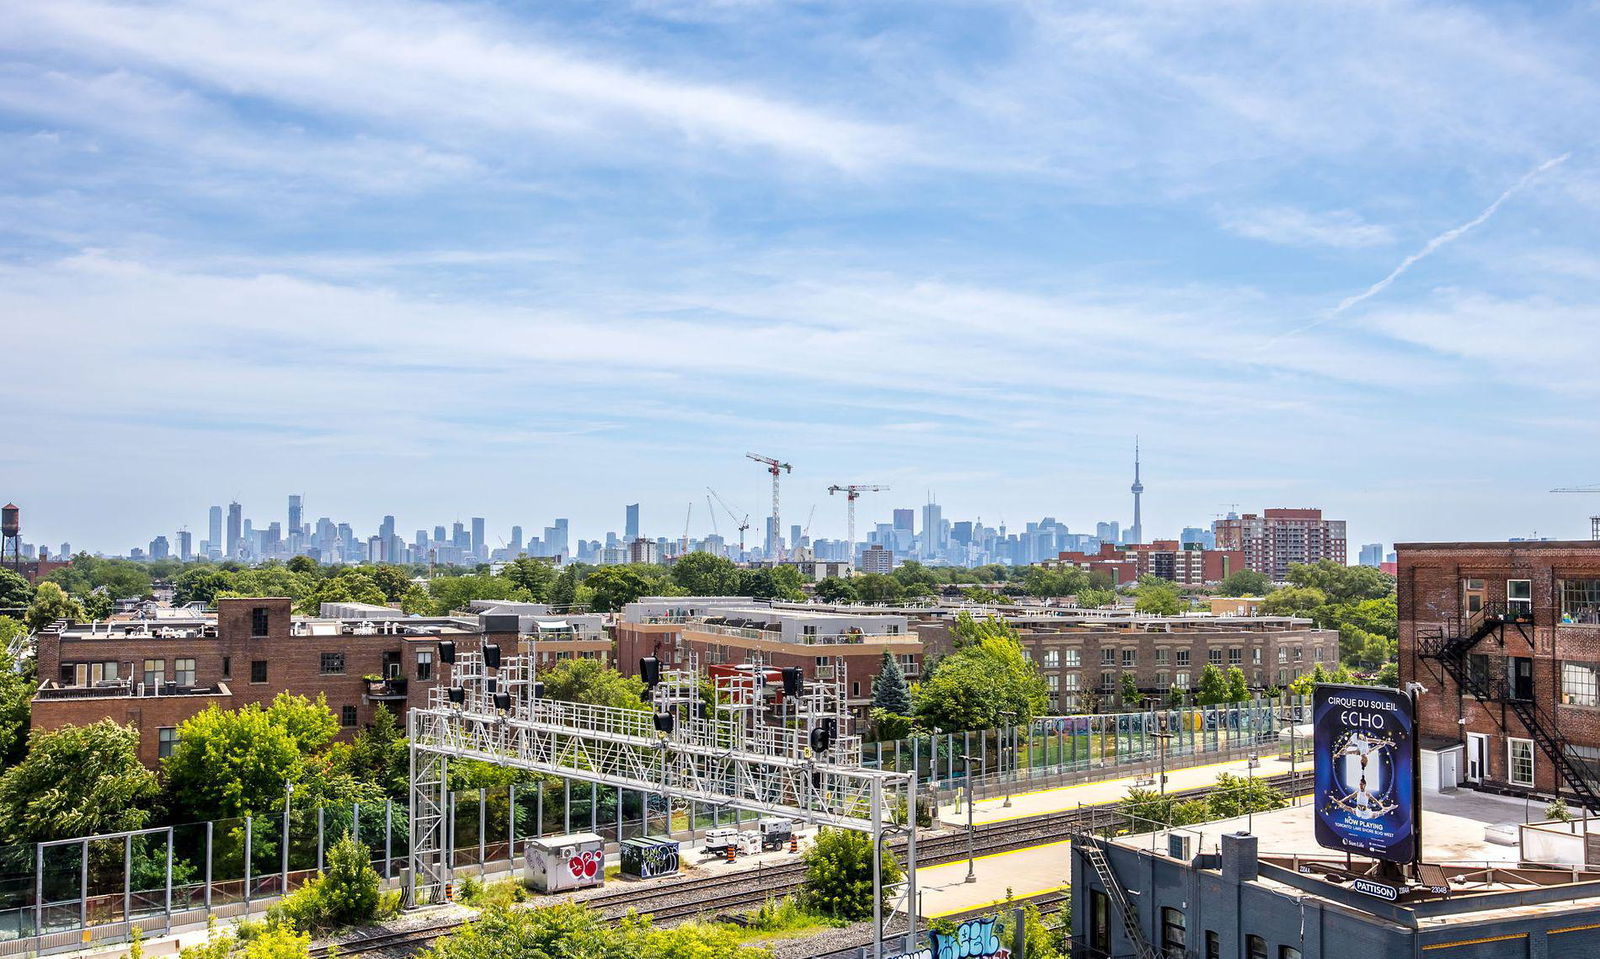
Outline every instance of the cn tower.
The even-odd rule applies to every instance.
[[[1142,544],[1141,497],[1144,488],[1140,480],[1140,463],[1138,439],[1136,435],[1135,456],[1135,477],[1130,489],[1133,495],[1133,520],[1128,532],[1128,542],[1134,544]]]

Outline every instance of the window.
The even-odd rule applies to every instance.
[[[1532,599],[1531,580],[1525,579],[1506,580],[1507,608],[1509,612],[1532,612]]]
[[[861,695],[861,686],[859,681],[852,681],[852,697],[858,697]]]
[[[1278,662],[1283,663],[1287,662],[1288,654],[1287,648],[1280,646],[1278,649]]]
[[[1246,959],[1268,959],[1266,944],[1262,937],[1254,935],[1246,935]]]
[[[1508,777],[1511,784],[1530,788],[1534,786],[1534,757],[1532,740],[1522,739],[1508,739]]]
[[[817,634],[817,627],[812,624],[807,624],[802,627],[802,634],[808,636],[813,636]]]
[[[1101,673],[1101,688],[1103,692],[1109,693],[1115,688],[1116,678],[1116,673],[1108,671]]]
[[[268,663],[264,660],[255,660],[251,662],[251,676],[250,681],[253,683],[264,683],[268,681]]]
[[[1205,946],[1205,959],[1221,959],[1220,942],[1219,934],[1211,929],[1204,932]]]
[[[1043,663],[1046,668],[1059,668],[1060,664],[1060,651],[1053,649],[1044,652],[1044,659]]]
[[[1154,652],[1155,663],[1159,665],[1169,664],[1170,660],[1170,650],[1163,648],[1157,648]]]
[[[221,677],[224,679],[231,679],[231,656],[222,656]]]
[[[1065,673],[1065,687],[1069,690],[1075,690],[1079,689],[1079,673]]]
[[[1259,646],[1252,649],[1252,663],[1259,666],[1262,662],[1262,650]]]
[[[158,757],[163,758],[170,756],[177,741],[177,731],[175,727],[159,727],[158,732]]]
[[[1562,674],[1561,702],[1565,705],[1588,706],[1600,706],[1600,663],[1562,661]]]
[[[886,627],[886,633],[889,635],[897,635],[900,631],[899,625],[895,624],[891,624]]]
[[[1185,915],[1181,910],[1164,906],[1161,911],[1161,947],[1163,955],[1175,959],[1184,959],[1186,940]]]
[[[1031,649],[1025,648],[1021,650],[1024,660],[1031,662],[1033,661],[1033,654]]]
[[[1488,654],[1478,653],[1469,653],[1467,659],[1467,670],[1469,683],[1475,685],[1480,688],[1487,687],[1489,681],[1490,661]]]
[[[1158,670],[1155,675],[1155,685],[1158,690],[1165,690],[1171,687],[1170,672],[1164,670]]]
[[[145,659],[143,663],[142,680],[146,687],[152,687],[157,685],[165,679],[165,659]]]
[[[251,630],[252,637],[266,637],[269,632],[269,613],[266,607],[256,607],[252,609]]]
[[[1110,666],[1116,664],[1116,650],[1113,648],[1102,648],[1101,653],[1101,659],[1102,665]]]
[[[1278,959],[1301,959],[1301,952],[1297,948],[1285,945],[1280,945],[1278,951]]]
[[[1241,665],[1243,661],[1243,650],[1240,648],[1231,648],[1227,651],[1228,661],[1229,665]]]
[[[1109,898],[1102,890],[1090,889],[1090,932],[1091,946],[1099,955],[1109,955],[1111,938]],[[1264,953],[1261,959],[1265,959]]]
[[[1290,681],[1290,670],[1287,668],[1280,668],[1278,671],[1278,685],[1283,686],[1287,686]]]
[[[1220,665],[1223,663],[1223,650],[1219,648],[1213,648],[1208,650],[1208,654],[1207,659],[1209,664]]]
[[[175,683],[179,686],[195,686],[196,670],[195,660],[191,658],[176,659],[174,666],[175,674]]]
[[[345,673],[345,655],[341,652],[322,652],[320,658],[320,672],[324,675],[340,675]]]
[[[1560,585],[1561,617],[1560,622],[1566,624],[1600,624],[1600,579],[1584,579],[1580,580],[1561,580]]]
[[[1060,686],[1060,678],[1059,674],[1048,674],[1046,677],[1047,686],[1050,692],[1054,693],[1059,692]]]
[[[1122,652],[1122,666],[1125,668],[1131,668],[1137,665],[1137,650],[1132,648],[1125,648]]]
[[[381,660],[382,668],[381,675],[386,679],[396,679],[401,678],[402,672],[401,660],[402,654],[399,650],[383,651]]]
[[[1323,661],[1324,651],[1319,645],[1318,647],[1313,647],[1313,657],[1314,661],[1319,662]]]
[[[357,707],[353,705],[344,705],[341,711],[341,725],[346,728],[353,727],[357,724]]]
[[[1072,668],[1076,668],[1081,666],[1081,651],[1076,649],[1065,650],[1065,666]]]
[[[1188,689],[1190,685],[1190,674],[1187,672],[1178,672],[1174,678],[1174,685],[1180,689]]]
[[[1303,648],[1299,646],[1293,647],[1293,658],[1295,662],[1300,662],[1303,658]]]

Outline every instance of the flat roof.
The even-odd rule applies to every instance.
[[[1518,549],[1572,549],[1579,548],[1600,550],[1600,540],[1531,540],[1521,541],[1498,540],[1492,541],[1422,542],[1400,543],[1393,544],[1395,551],[1403,550],[1418,551],[1438,551],[1472,549],[1495,550]]]

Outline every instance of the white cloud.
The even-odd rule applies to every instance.
[[[1224,213],[1221,217],[1223,227],[1236,235],[1291,246],[1320,246],[1340,248],[1357,248],[1383,245],[1393,242],[1394,236],[1388,227],[1369,223],[1351,210],[1339,210],[1317,213],[1289,206],[1272,206]]]

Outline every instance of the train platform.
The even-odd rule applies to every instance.
[[[1130,776],[1044,790],[1012,793],[1008,807],[1004,796],[978,800],[973,810],[973,819],[976,824],[994,823],[1073,810],[1079,807],[1111,804],[1124,798],[1132,787],[1155,789],[1156,785],[1149,776]],[[1252,775],[1259,779],[1291,774],[1291,763],[1275,756],[1261,756],[1253,770],[1249,759],[1242,759],[1167,770],[1167,792],[1172,793],[1213,785],[1221,774],[1228,773],[1240,777]],[[946,825],[963,826],[967,825],[968,809],[964,801],[939,807],[939,818]],[[1294,765],[1293,770],[1309,771],[1311,767],[1307,760]]]
[[[1068,841],[1056,841],[1015,851],[979,856],[972,861],[972,870],[978,879],[971,883],[965,881],[969,868],[967,860],[920,868],[917,875],[920,894],[919,914],[926,920],[995,906],[1005,901],[1008,893],[1017,899],[1065,889],[1070,881],[1071,866]]]

